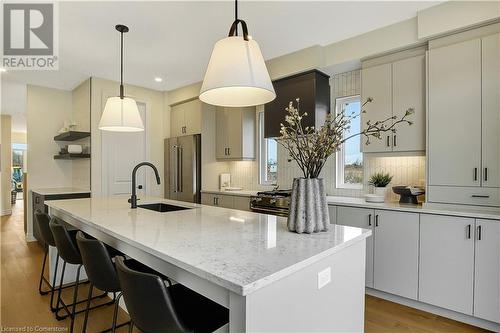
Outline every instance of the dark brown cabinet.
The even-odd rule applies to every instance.
[[[265,117],[264,134],[265,138],[280,137],[281,123],[285,123],[286,109],[291,101],[295,102],[297,98],[300,98],[300,113],[307,112],[308,115],[302,119],[302,125],[319,127],[323,125],[327,115],[330,111],[330,93],[329,76],[317,70],[312,70],[291,76],[273,81],[273,83],[277,96],[275,100],[265,105]]]

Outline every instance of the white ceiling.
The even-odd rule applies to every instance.
[[[99,1],[95,2],[59,2],[59,58],[59,71],[22,71],[6,73],[5,78],[9,80],[69,90],[88,77],[93,76],[119,80],[119,34],[113,26],[118,23],[129,25],[130,30],[125,39],[125,82],[158,90],[169,90],[202,80],[214,42],[226,36],[234,14],[233,1],[213,2],[107,2]],[[247,22],[250,34],[259,42],[265,58],[269,59],[317,44],[324,45],[354,36],[416,16],[416,11],[433,5],[438,2],[413,1],[387,2],[371,1],[361,2],[355,1],[343,2],[279,1],[275,2],[239,1],[239,16]],[[163,77],[163,83],[154,82],[154,77]]]

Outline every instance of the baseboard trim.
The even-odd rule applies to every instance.
[[[443,308],[398,296],[370,288],[366,288],[366,294],[404,305],[410,307],[423,311],[431,313],[458,321],[495,332],[500,332],[500,323],[496,323],[446,309]]]
[[[12,215],[12,209],[8,208],[10,209],[5,209],[0,212],[0,216],[3,216]]]
[[[27,233],[25,236],[26,243],[27,242],[35,242],[38,240],[32,235],[34,234]]]

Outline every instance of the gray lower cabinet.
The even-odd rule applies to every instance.
[[[375,213],[373,209],[341,206],[337,206],[337,211],[336,224],[369,229],[373,229],[374,217]],[[373,235],[366,240],[366,270],[365,272],[366,286],[373,288]]]
[[[469,315],[473,314],[474,263],[474,230],[475,220],[471,218],[425,214],[420,214],[420,251],[419,274],[419,301],[427,303]]]
[[[202,193],[201,196],[201,204],[226,208],[233,209],[241,210],[250,211],[250,198],[248,197],[239,196],[222,194]]]
[[[48,213],[48,208],[45,204],[45,201],[52,200],[74,199],[81,198],[90,198],[90,192],[84,193],[75,193],[57,194],[43,195],[32,191],[32,196],[33,204],[32,202],[33,210],[33,214],[32,218],[33,224],[33,235],[38,242],[43,245],[41,242],[41,237],[40,232],[36,226],[35,219],[35,212],[43,212]]]

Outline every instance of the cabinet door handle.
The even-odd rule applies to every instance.
[[[378,227],[379,225],[379,216],[377,213],[375,216],[375,226]]]
[[[393,146],[396,147],[397,145],[397,135],[394,135],[393,138]]]
[[[472,198],[490,198],[490,196],[488,195],[471,195]]]
[[[231,155],[230,150],[230,148],[226,148],[228,149],[228,155],[230,156]]]
[[[484,169],[484,180],[485,182],[488,181],[488,169],[486,166]]]
[[[477,240],[481,240],[482,236],[482,228],[480,224],[477,228]]]
[[[38,204],[39,204],[40,200],[40,198],[39,197],[35,197],[35,203]]]
[[[368,226],[371,226],[372,224],[372,220],[371,222],[372,216],[372,214],[369,214],[368,217]]]
[[[477,181],[478,179],[478,168],[476,168],[478,167],[474,168],[474,181]]]
[[[390,137],[388,134],[386,143],[387,147],[390,147]]]
[[[467,231],[466,230],[467,235],[467,239],[471,239],[471,225],[469,225],[471,224],[467,225],[466,229]]]

